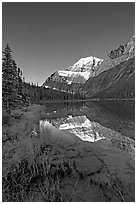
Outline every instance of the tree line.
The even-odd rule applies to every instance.
[[[21,69],[17,66],[16,62],[13,58],[12,55],[12,51],[9,46],[8,44],[7,44],[3,52],[2,63],[2,106],[4,110],[8,110],[9,111],[14,108],[21,106],[25,106],[34,103],[43,103],[50,100],[52,101],[55,100],[65,100],[82,99],[83,97],[78,93],[74,94],[63,92],[57,91],[59,90],[48,89],[44,87],[36,85],[36,84],[25,82],[25,77],[23,77],[23,74]]]

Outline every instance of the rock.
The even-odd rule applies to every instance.
[[[102,165],[102,163],[96,158],[98,157],[93,156],[91,157],[87,157],[75,159],[75,162],[76,168],[79,173],[84,173],[82,174],[88,175],[92,173],[94,173],[101,169]]]
[[[68,158],[72,158],[77,157],[79,153],[76,151],[75,151],[69,150],[71,151],[67,151],[65,154],[66,157]]]
[[[112,59],[114,59],[120,57],[122,55],[123,55],[125,48],[124,46],[120,45],[119,48],[112,51],[110,53],[108,56]]]

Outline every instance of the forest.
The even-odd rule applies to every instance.
[[[3,52],[2,65],[2,104],[3,110],[10,112],[10,110],[16,108],[16,107],[27,106],[35,103],[36,104],[43,104],[47,102],[45,101],[68,100],[83,99],[83,95],[82,97],[79,93],[73,94],[68,92],[63,92],[40,86],[31,82],[26,82],[22,72],[21,68],[18,67],[15,60],[13,59],[12,55],[12,51],[9,45],[7,44]]]

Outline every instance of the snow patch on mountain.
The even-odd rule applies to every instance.
[[[89,79],[90,75],[90,71],[86,71],[79,74],[82,76],[87,80]]]
[[[73,66],[73,67],[78,66],[83,67],[81,66],[88,65],[90,66],[91,64],[95,66],[101,61],[103,61],[103,59],[95,58],[97,57],[89,56],[91,57],[82,58],[76,62]]]
[[[90,71],[78,72],[71,71],[61,70],[62,71],[58,71],[59,76],[65,77],[69,77],[68,78],[72,76],[75,77],[81,76],[85,78],[87,80],[90,76]],[[69,84],[69,82],[71,81],[67,80]]]
[[[74,72],[70,71],[60,70],[62,71],[58,71],[58,74],[61,76],[70,77],[73,73]]]
[[[68,81],[67,79],[67,81],[69,85],[72,84],[72,81]]]

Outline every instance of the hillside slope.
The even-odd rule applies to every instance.
[[[135,94],[135,59],[134,57],[130,59],[121,63],[115,67],[103,72],[97,76],[93,78],[91,78],[86,82],[84,86],[80,88],[80,92],[85,94],[87,98],[134,98]]]

